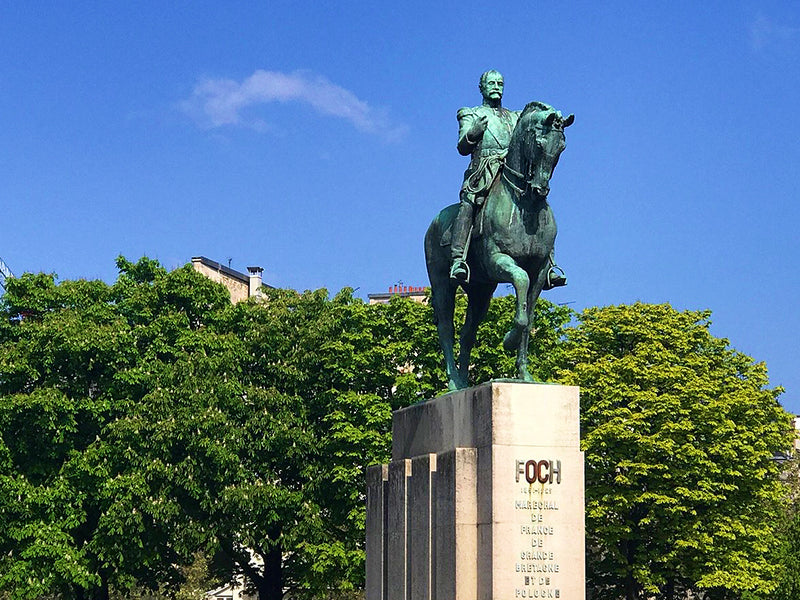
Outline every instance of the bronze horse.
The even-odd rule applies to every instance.
[[[534,381],[528,369],[528,345],[532,310],[546,282],[550,256],[556,236],[556,224],[548,202],[549,182],[565,143],[564,129],[574,121],[574,115],[563,118],[559,112],[538,103],[530,103],[524,109],[513,132],[502,173],[494,183],[476,220],[478,233],[473,234],[467,258],[471,273],[470,282],[461,285],[468,296],[468,307],[460,338],[459,360],[456,367],[454,352],[454,305],[458,283],[450,279],[450,244],[442,238],[457,216],[458,204],[448,206],[439,213],[428,228],[425,238],[426,263],[431,286],[431,300],[440,343],[444,354],[449,390],[467,388],[470,356],[480,321],[484,318],[498,283],[512,283],[516,294],[516,308],[513,326],[504,337],[503,346],[508,351],[517,350],[516,367],[520,381]]]

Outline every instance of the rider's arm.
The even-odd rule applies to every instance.
[[[467,135],[478,116],[469,108],[462,108],[457,113],[457,118],[459,122],[459,137],[457,147],[460,154],[466,156],[470,155],[481,138],[474,139]]]

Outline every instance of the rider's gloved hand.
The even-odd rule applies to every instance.
[[[487,127],[488,122],[488,118],[486,115],[482,115],[476,119],[475,119],[468,132],[467,136],[471,142],[475,142],[479,141],[482,137]]]

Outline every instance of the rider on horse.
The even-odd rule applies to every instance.
[[[458,152],[464,156],[471,155],[471,161],[465,173],[460,195],[460,203],[458,215],[453,225],[451,237],[451,257],[452,263],[450,277],[456,281],[468,283],[470,274],[466,261],[474,215],[482,205],[492,185],[501,173],[513,130],[517,123],[521,111],[510,111],[501,106],[504,84],[502,75],[493,69],[481,74],[479,86],[483,99],[482,105],[470,108],[462,108],[458,111],[459,131]],[[566,279],[561,268],[556,266],[552,252],[545,289],[566,285]],[[551,108],[542,103],[542,109]]]

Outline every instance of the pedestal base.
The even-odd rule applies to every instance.
[[[579,600],[585,599],[584,550],[585,546],[583,455],[579,447],[579,388],[554,385],[490,382],[394,412],[392,463],[367,469],[367,600],[508,600],[522,598],[556,598]]]

